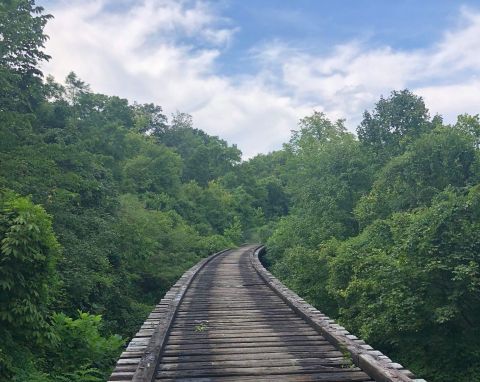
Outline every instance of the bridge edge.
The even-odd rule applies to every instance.
[[[250,254],[250,259],[254,268],[260,276],[267,284],[283,301],[308,322],[331,343],[339,349],[348,351],[354,363],[371,377],[378,382],[427,382],[423,379],[416,379],[411,371],[404,368],[401,364],[396,363],[379,351],[374,349],[362,340],[351,334],[343,327],[335,323],[335,321],[329,318],[288,288],[267,270],[260,261],[259,257],[267,248],[262,245],[252,250]]]
[[[171,325],[176,315],[176,313],[186,291],[195,277],[202,268],[212,260],[218,256],[232,250],[229,248],[212,254],[201,260],[185,272],[169,290],[156,306],[147,318],[139,331],[132,339],[126,349],[120,356],[108,382],[149,382],[154,381],[156,372],[166,340],[170,331]],[[120,361],[132,344],[135,349],[136,339],[144,343],[143,336],[139,336],[145,325],[156,318],[158,322],[152,334],[148,339],[147,347],[143,351],[134,373],[129,372],[115,371],[120,365]],[[156,316],[161,314],[161,318]]]

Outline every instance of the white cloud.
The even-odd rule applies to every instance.
[[[433,114],[438,113],[442,114],[447,122],[453,122],[460,113],[480,113],[480,83],[480,57],[477,53],[480,49],[480,14],[465,8],[460,13],[460,24],[457,29],[445,32],[441,41],[431,47],[407,51],[395,50],[390,47],[371,48],[364,42],[353,41],[335,47],[331,53],[321,56],[297,51],[277,42],[259,54],[264,67],[279,65],[281,76],[275,80],[284,87],[288,87],[293,99],[317,103],[332,118],[346,117],[349,128],[353,131],[360,121],[363,109],[372,107],[381,94],[386,96],[393,90],[407,88],[422,96]]]
[[[480,50],[480,13],[469,8],[463,7],[461,11],[459,22],[459,29],[452,31],[447,31],[443,39],[434,49],[433,54],[430,58],[430,68],[439,74],[446,73],[452,73],[463,70],[473,70],[478,73],[480,66],[480,56],[478,53]]]
[[[118,95],[142,102],[154,102],[161,105],[167,112],[184,111],[193,114],[195,126],[238,144],[246,157],[275,148],[288,137],[290,130],[308,109],[300,107],[292,107],[292,100],[270,91],[254,78],[247,78],[235,86],[232,80],[215,74],[215,60],[238,29],[234,27],[216,26],[218,21],[224,21],[204,3],[198,2],[191,6],[186,2],[148,0],[133,6],[123,13],[103,13],[105,1],[94,1],[60,4],[50,11],[56,16],[45,31],[52,37],[47,46],[48,52],[54,58],[45,67],[45,71],[62,80],[72,69],[98,92]],[[179,36],[201,39],[204,48],[200,49],[179,40]]]
[[[424,97],[431,110],[442,114],[451,122],[462,112],[477,113],[480,99],[480,55],[480,14],[464,7],[459,14],[459,26],[454,30],[446,31],[441,41],[431,47],[408,51],[395,50],[388,46],[371,48],[367,42],[351,41],[333,48],[330,53],[321,55],[295,49],[284,42],[276,41],[252,48],[249,58],[259,66],[258,72],[247,76],[227,76],[217,73],[217,62],[240,28],[221,16],[212,4],[204,1],[146,0],[128,3],[120,9],[106,11],[107,0],[57,2],[53,9],[48,9],[56,18],[47,25],[47,33],[51,36],[46,49],[54,58],[43,69],[61,80],[72,69],[96,91],[120,96],[141,102],[156,102],[168,112],[179,110],[193,114],[195,126],[238,144],[246,157],[277,148],[288,139],[290,130],[295,128],[298,119],[315,109],[324,111],[332,118],[347,118],[348,125],[353,131],[365,108],[371,108],[381,94],[387,95],[394,89],[410,88]]]
[[[464,113],[473,114],[480,114],[480,79],[477,78],[466,82],[452,85],[438,86],[430,86],[416,89],[417,92],[423,96],[427,105],[430,105],[431,114],[440,114],[444,117],[446,121],[451,123],[455,121],[457,116]]]

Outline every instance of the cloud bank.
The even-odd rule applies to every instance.
[[[178,110],[192,114],[195,126],[238,145],[246,158],[281,147],[297,124],[298,119],[316,110],[323,111],[331,118],[346,118],[348,127],[353,131],[360,120],[363,110],[371,108],[381,95],[387,95],[393,90],[407,87],[424,98],[432,114],[441,113],[448,122],[453,122],[458,114],[466,112],[476,114],[480,110],[480,13],[468,8],[459,9],[457,28],[445,31],[441,40],[428,48],[412,50],[396,50],[386,45],[373,47],[366,41],[346,41],[343,45],[333,46],[327,54],[314,54],[304,48],[300,50],[283,41],[273,41],[253,46],[245,57],[258,68],[252,73],[222,74],[219,62],[241,32],[241,26],[222,16],[220,7],[215,3],[204,1],[147,0],[137,1],[85,0],[81,1],[55,1],[46,9],[56,17],[47,25],[46,32],[50,37],[46,50],[53,58],[43,69],[61,81],[72,69],[97,92],[124,97],[132,101],[158,103],[168,114]]]

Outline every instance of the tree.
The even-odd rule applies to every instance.
[[[295,231],[300,235],[296,240],[286,233],[293,244],[297,240],[302,241],[304,246],[314,248],[323,241],[332,237],[343,238],[356,234],[358,227],[352,213],[355,205],[358,200],[370,187],[372,175],[369,162],[359,143],[352,134],[347,133],[342,121],[333,123],[320,113],[314,113],[312,116],[302,119],[300,123],[301,129],[297,132],[293,132],[291,141],[286,147],[292,154],[287,161],[286,165],[287,189],[293,203],[290,215],[281,221],[280,227],[295,227]],[[272,239],[284,241],[274,234]]]
[[[17,336],[33,339],[41,339],[46,325],[46,309],[55,292],[58,281],[55,274],[55,266],[60,254],[60,247],[53,232],[51,218],[41,206],[35,205],[27,198],[18,195],[10,191],[1,191],[0,196],[0,239],[1,243],[0,274],[0,322],[2,322],[2,330],[9,329],[15,332]]]
[[[344,125],[344,120],[338,120],[333,123],[321,112],[314,111],[312,115],[302,118],[299,122],[300,130],[293,130],[289,144],[287,148],[291,149],[295,152],[299,149],[304,149],[310,146],[314,146],[320,143],[325,143],[340,139],[347,133],[347,131]]]
[[[224,236],[233,243],[237,245],[240,245],[242,241],[243,237],[242,225],[238,216],[234,216],[233,220],[229,226],[224,230]]]
[[[345,325],[349,330],[367,340],[427,379],[438,382],[475,380],[480,370],[480,356],[476,350],[479,336],[480,301],[478,295],[480,285],[479,230],[479,121],[478,116],[461,115],[454,126],[444,126],[439,115],[430,120],[422,99],[407,91],[393,92],[389,99],[381,99],[372,113],[367,112],[359,130],[359,141],[318,113],[302,120],[299,131],[293,132],[291,141],[285,148],[290,154],[286,161],[284,175],[291,204],[287,215],[277,222],[267,244],[267,259],[273,272],[310,302]]]
[[[478,150],[480,147],[480,117],[478,114],[474,115],[462,114],[457,117],[457,121],[453,128],[458,129],[471,137],[475,144],[475,146]]]
[[[35,205],[27,198],[22,197],[10,191],[2,190],[0,194],[0,333],[2,340],[0,347],[0,378],[9,375],[8,360],[2,359],[2,347],[8,345],[12,341],[33,346],[46,342],[49,336],[48,317],[49,313],[48,308],[59,286],[58,279],[55,272],[55,266],[60,254],[60,247],[53,232],[51,218],[41,206]]]
[[[182,181],[187,182],[193,179],[202,186],[206,186],[211,181],[229,172],[234,166],[240,162],[241,157],[241,153],[235,145],[229,146],[227,142],[215,136],[211,136],[200,130],[192,127],[192,117],[184,113],[177,113],[173,117],[170,127],[155,136],[159,142],[177,151],[183,159]]]
[[[393,212],[406,211],[424,205],[428,205],[434,196],[450,185],[456,187],[463,187],[476,179],[476,171],[478,161],[473,142],[467,135],[457,130],[447,127],[442,127],[422,136],[410,146],[404,154],[393,159],[381,170],[369,194],[364,196],[355,208],[355,214],[360,223],[364,227],[376,219],[390,216]]]
[[[164,192],[171,195],[177,192],[180,186],[181,168],[182,162],[180,157],[170,149],[162,145],[154,144],[145,144],[140,153],[136,156],[128,159],[125,163],[124,168],[125,186],[127,190],[141,193],[148,192],[153,192],[155,193]]]
[[[161,107],[152,103],[148,104],[134,104],[133,108],[135,119],[135,124],[136,130],[143,134],[155,136],[160,136],[165,133],[168,126],[168,121],[167,117],[163,113],[163,111]]]
[[[90,92],[90,86],[80,79],[74,72],[70,72],[65,79],[67,99],[69,100],[70,104],[75,107],[78,103],[79,97],[84,94]]]
[[[118,353],[124,342],[120,336],[114,335],[106,337],[102,335],[101,331],[102,317],[99,315],[93,315],[82,312],[78,312],[78,318],[73,319],[61,313],[55,313],[52,318],[52,330],[55,340],[50,343],[46,350],[48,362],[47,370],[51,375],[67,375],[70,373],[78,374],[82,370],[95,370],[104,376],[97,381],[107,379],[109,372],[107,372],[116,359]]]
[[[11,110],[27,110],[31,109],[34,98],[38,96],[39,78],[43,75],[37,65],[42,61],[46,61],[51,57],[43,52],[44,44],[48,37],[43,32],[44,26],[52,16],[42,14],[43,8],[35,5],[34,0],[4,0],[0,4],[0,86],[2,90],[0,98],[0,111]]]
[[[0,3],[0,29],[1,33],[0,48],[1,65],[21,75],[27,75],[42,76],[42,73],[37,66],[39,62],[50,59],[50,56],[43,52],[44,45],[48,37],[43,32],[44,27],[49,19],[54,16],[48,15],[42,15],[44,8],[39,6],[35,6],[35,1],[31,0],[5,0]]]
[[[409,90],[393,91],[388,99],[381,97],[379,101],[372,112],[364,111],[363,119],[357,131],[360,142],[370,149],[375,156],[379,161],[383,162],[394,156],[402,153],[410,143],[424,133],[432,129],[434,124],[430,122],[428,111],[422,98],[413,94]]]

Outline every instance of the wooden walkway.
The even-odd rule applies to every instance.
[[[120,358],[110,380],[115,381],[157,382],[178,381],[322,381],[326,382],[355,381],[417,381],[410,372],[373,349],[306,303],[283,285],[264,269],[258,260],[258,246],[245,246],[239,249],[227,251],[214,255],[198,264],[183,276],[152,313]]]

